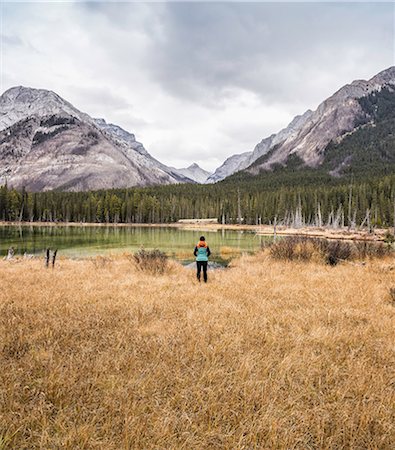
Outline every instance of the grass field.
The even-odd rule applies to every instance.
[[[331,267],[318,262],[309,263],[273,261],[267,251],[255,256],[242,257],[229,269],[210,273],[208,285],[196,283],[193,272],[172,262],[166,275],[155,276],[139,272],[128,257],[100,258],[89,261],[60,260],[54,270],[44,268],[41,260],[0,261],[0,448],[35,449],[319,449],[393,449],[395,444],[395,302],[389,291],[395,284],[395,263],[390,257],[361,264],[346,263]]]

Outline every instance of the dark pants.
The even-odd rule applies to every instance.
[[[203,269],[203,274],[204,282],[207,282],[207,272],[208,262],[206,261],[197,261],[197,279],[200,281],[202,267]]]

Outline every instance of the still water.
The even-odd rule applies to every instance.
[[[59,255],[75,258],[90,256],[130,252],[134,252],[143,247],[147,250],[154,249],[159,249],[171,257],[183,261],[193,261],[193,248],[199,239],[200,235],[204,234],[212,252],[211,260],[222,263],[243,252],[253,252],[259,249],[263,240],[268,239],[251,232],[227,230],[209,231],[199,231],[167,227],[121,227],[111,226],[105,227],[49,226],[0,226],[0,248],[1,256],[5,256],[9,247],[13,247],[16,254],[22,255],[26,253],[36,255],[42,254],[46,248],[57,249]]]

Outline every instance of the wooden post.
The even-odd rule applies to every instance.
[[[58,249],[57,251],[57,249],[53,252],[52,263],[52,268],[56,267],[55,266],[55,263]]]
[[[50,250],[48,247],[46,250],[46,258],[45,265],[47,269],[49,266],[50,254]]]
[[[274,244],[276,242],[277,234],[277,216],[275,216],[274,221],[274,229],[273,240]]]

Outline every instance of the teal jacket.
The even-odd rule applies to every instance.
[[[210,257],[211,252],[208,246],[204,247],[199,246],[199,244],[195,247],[194,252],[194,254],[196,258],[196,261],[201,262],[207,262],[208,260],[209,255]]]

